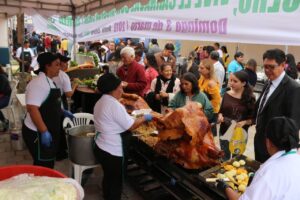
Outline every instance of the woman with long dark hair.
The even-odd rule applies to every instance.
[[[145,70],[145,75],[147,84],[144,90],[144,94],[147,95],[150,91],[151,93],[151,84],[154,79],[159,75],[158,72],[158,68],[156,60],[154,54],[150,53],[147,53],[143,61],[145,65],[146,69]]]
[[[285,71],[291,78],[296,79],[298,78],[298,74],[297,69],[295,58],[292,54],[287,54],[286,57],[286,64]]]
[[[8,79],[7,75],[4,71],[2,67],[0,65],[0,109],[4,108],[8,105],[10,98],[11,92],[12,92]],[[7,129],[8,127],[8,120],[6,119],[5,118],[2,112],[0,110],[0,120],[4,126],[3,130]]]
[[[246,64],[245,67],[245,72],[247,72],[249,80],[249,84],[253,87],[255,87],[257,80],[257,73],[256,75],[257,67],[257,62],[253,59],[249,59]]]
[[[195,76],[195,75],[189,72],[186,72],[182,77],[180,81],[181,83],[180,88],[180,92],[177,93],[174,97],[169,104],[169,107],[173,109],[179,108],[184,106],[190,101],[198,102],[202,105],[204,112],[210,122],[213,118],[213,114],[214,112],[210,102],[206,95],[202,92],[200,90],[198,85],[198,81]]]
[[[219,133],[221,137],[227,130],[231,124],[231,120],[237,121],[237,126],[245,129],[246,131],[250,124],[251,126],[255,107],[255,97],[253,93],[252,88],[249,84],[249,80],[248,75],[245,71],[239,71],[230,75],[229,80],[229,85],[231,89],[225,93],[222,101],[220,110],[218,116],[218,122],[222,124],[220,124],[220,131]],[[224,159],[230,159],[229,145],[228,141],[220,139],[221,148],[225,153]]]
[[[224,65],[225,63],[225,68],[227,68],[228,64],[229,66],[230,60],[229,55],[227,49],[227,47],[225,46],[221,46],[221,49],[223,54],[222,58]]]

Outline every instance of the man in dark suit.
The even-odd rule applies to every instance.
[[[266,136],[265,129],[268,121],[274,117],[279,116],[283,116],[294,119],[298,124],[299,127],[300,123],[300,85],[295,81],[285,74],[284,68],[285,66],[285,54],[282,50],[278,49],[272,49],[265,52],[263,56],[263,65],[265,73],[269,80],[266,84],[262,93],[256,104],[256,134],[254,138],[255,158],[257,161],[262,162],[266,161],[270,157],[268,154],[265,141],[266,139],[265,134]]]

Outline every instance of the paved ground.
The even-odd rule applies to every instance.
[[[7,131],[6,133],[0,133],[0,166],[13,165],[18,164],[16,165],[25,164],[32,164],[32,160],[30,155],[26,149],[20,150],[15,150],[13,145],[17,144],[20,146],[20,142],[11,141],[10,135]],[[84,186],[85,194],[85,200],[91,200],[102,199],[101,181],[102,177],[102,171],[101,167],[95,169]],[[123,192],[122,199],[129,199],[138,200],[142,199],[131,187],[128,183],[125,183]],[[24,115],[24,110],[15,98],[14,103],[15,113],[17,114],[15,126],[17,128],[21,128],[21,120]],[[70,162],[67,160],[56,162],[55,169],[69,176]],[[251,127],[246,151],[245,154],[253,159],[253,145],[254,127]],[[9,113],[3,112],[12,122],[11,114],[7,115]],[[218,140],[216,140],[217,146],[218,144]]]
[[[11,140],[10,133],[8,132],[0,132],[0,166],[15,165],[27,164],[32,165],[32,159],[28,151],[25,147],[25,144],[23,150],[15,150],[16,148],[18,149],[23,146],[20,142],[15,140]],[[85,196],[84,200],[102,200],[102,192],[101,185],[102,175],[102,171],[101,167],[99,167],[94,169],[93,173],[89,177],[85,185],[84,184]],[[122,197],[123,200],[131,199],[138,200],[142,199],[137,192],[132,189],[128,183],[125,183],[124,186]],[[15,125],[10,125],[17,128],[21,128],[21,120],[24,115],[24,110],[18,102],[17,99],[14,99],[14,109],[17,116]],[[55,169],[59,171],[68,176],[70,176],[70,163],[68,159],[61,161],[55,163]],[[5,111],[3,112],[7,118],[8,118],[12,121],[11,113]]]

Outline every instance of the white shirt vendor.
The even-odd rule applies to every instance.
[[[104,94],[96,104],[94,108],[94,118],[95,128],[99,135],[97,136],[96,143],[99,148],[115,156],[123,157],[122,142],[120,134],[126,131],[134,124],[134,120],[126,111],[125,107],[115,98],[110,95]]]
[[[272,200],[297,200],[300,198],[299,194],[300,194],[299,182],[300,178],[299,165],[300,167],[300,155],[297,153],[284,155],[285,151],[280,151],[276,153],[265,162],[255,174],[254,178],[250,186],[246,190],[244,194],[238,199],[243,200],[267,199]],[[296,151],[296,148],[291,151]]]
[[[25,99],[26,105],[32,105],[40,107],[41,105],[46,99],[47,98],[51,88],[55,88],[55,86],[52,80],[45,75],[45,73],[41,72],[40,72],[38,76],[29,82],[26,88],[25,95]],[[29,114],[26,114],[26,116],[24,122],[26,126],[30,129],[37,132],[37,128],[33,122]]]
[[[222,64],[218,61],[215,63],[214,64],[214,71],[219,83],[219,88],[222,89],[222,87],[224,79],[225,74],[225,70]]]
[[[61,92],[61,94],[68,92],[72,92],[71,82],[69,77],[64,71],[60,70],[58,76],[53,78],[53,80],[58,88],[60,88]]]
[[[35,56],[33,52],[30,48],[23,48],[23,52],[29,52],[32,58]],[[20,47],[17,49],[16,56],[16,57],[22,59],[20,56],[21,56],[22,51],[22,47]]]

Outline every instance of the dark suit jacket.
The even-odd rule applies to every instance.
[[[262,96],[262,94],[256,103],[256,111],[255,115],[257,118],[256,123],[257,121],[256,128],[256,134],[254,139],[255,155],[255,159],[260,162],[264,162],[270,157],[267,151],[265,141],[266,137],[265,136],[265,129],[268,122],[271,118],[279,116],[283,116],[288,117],[294,119],[300,126],[300,86],[297,82],[292,79],[286,74],[281,82],[269,98],[260,114],[257,116],[258,109]],[[264,89],[262,93],[263,94],[265,89]]]

